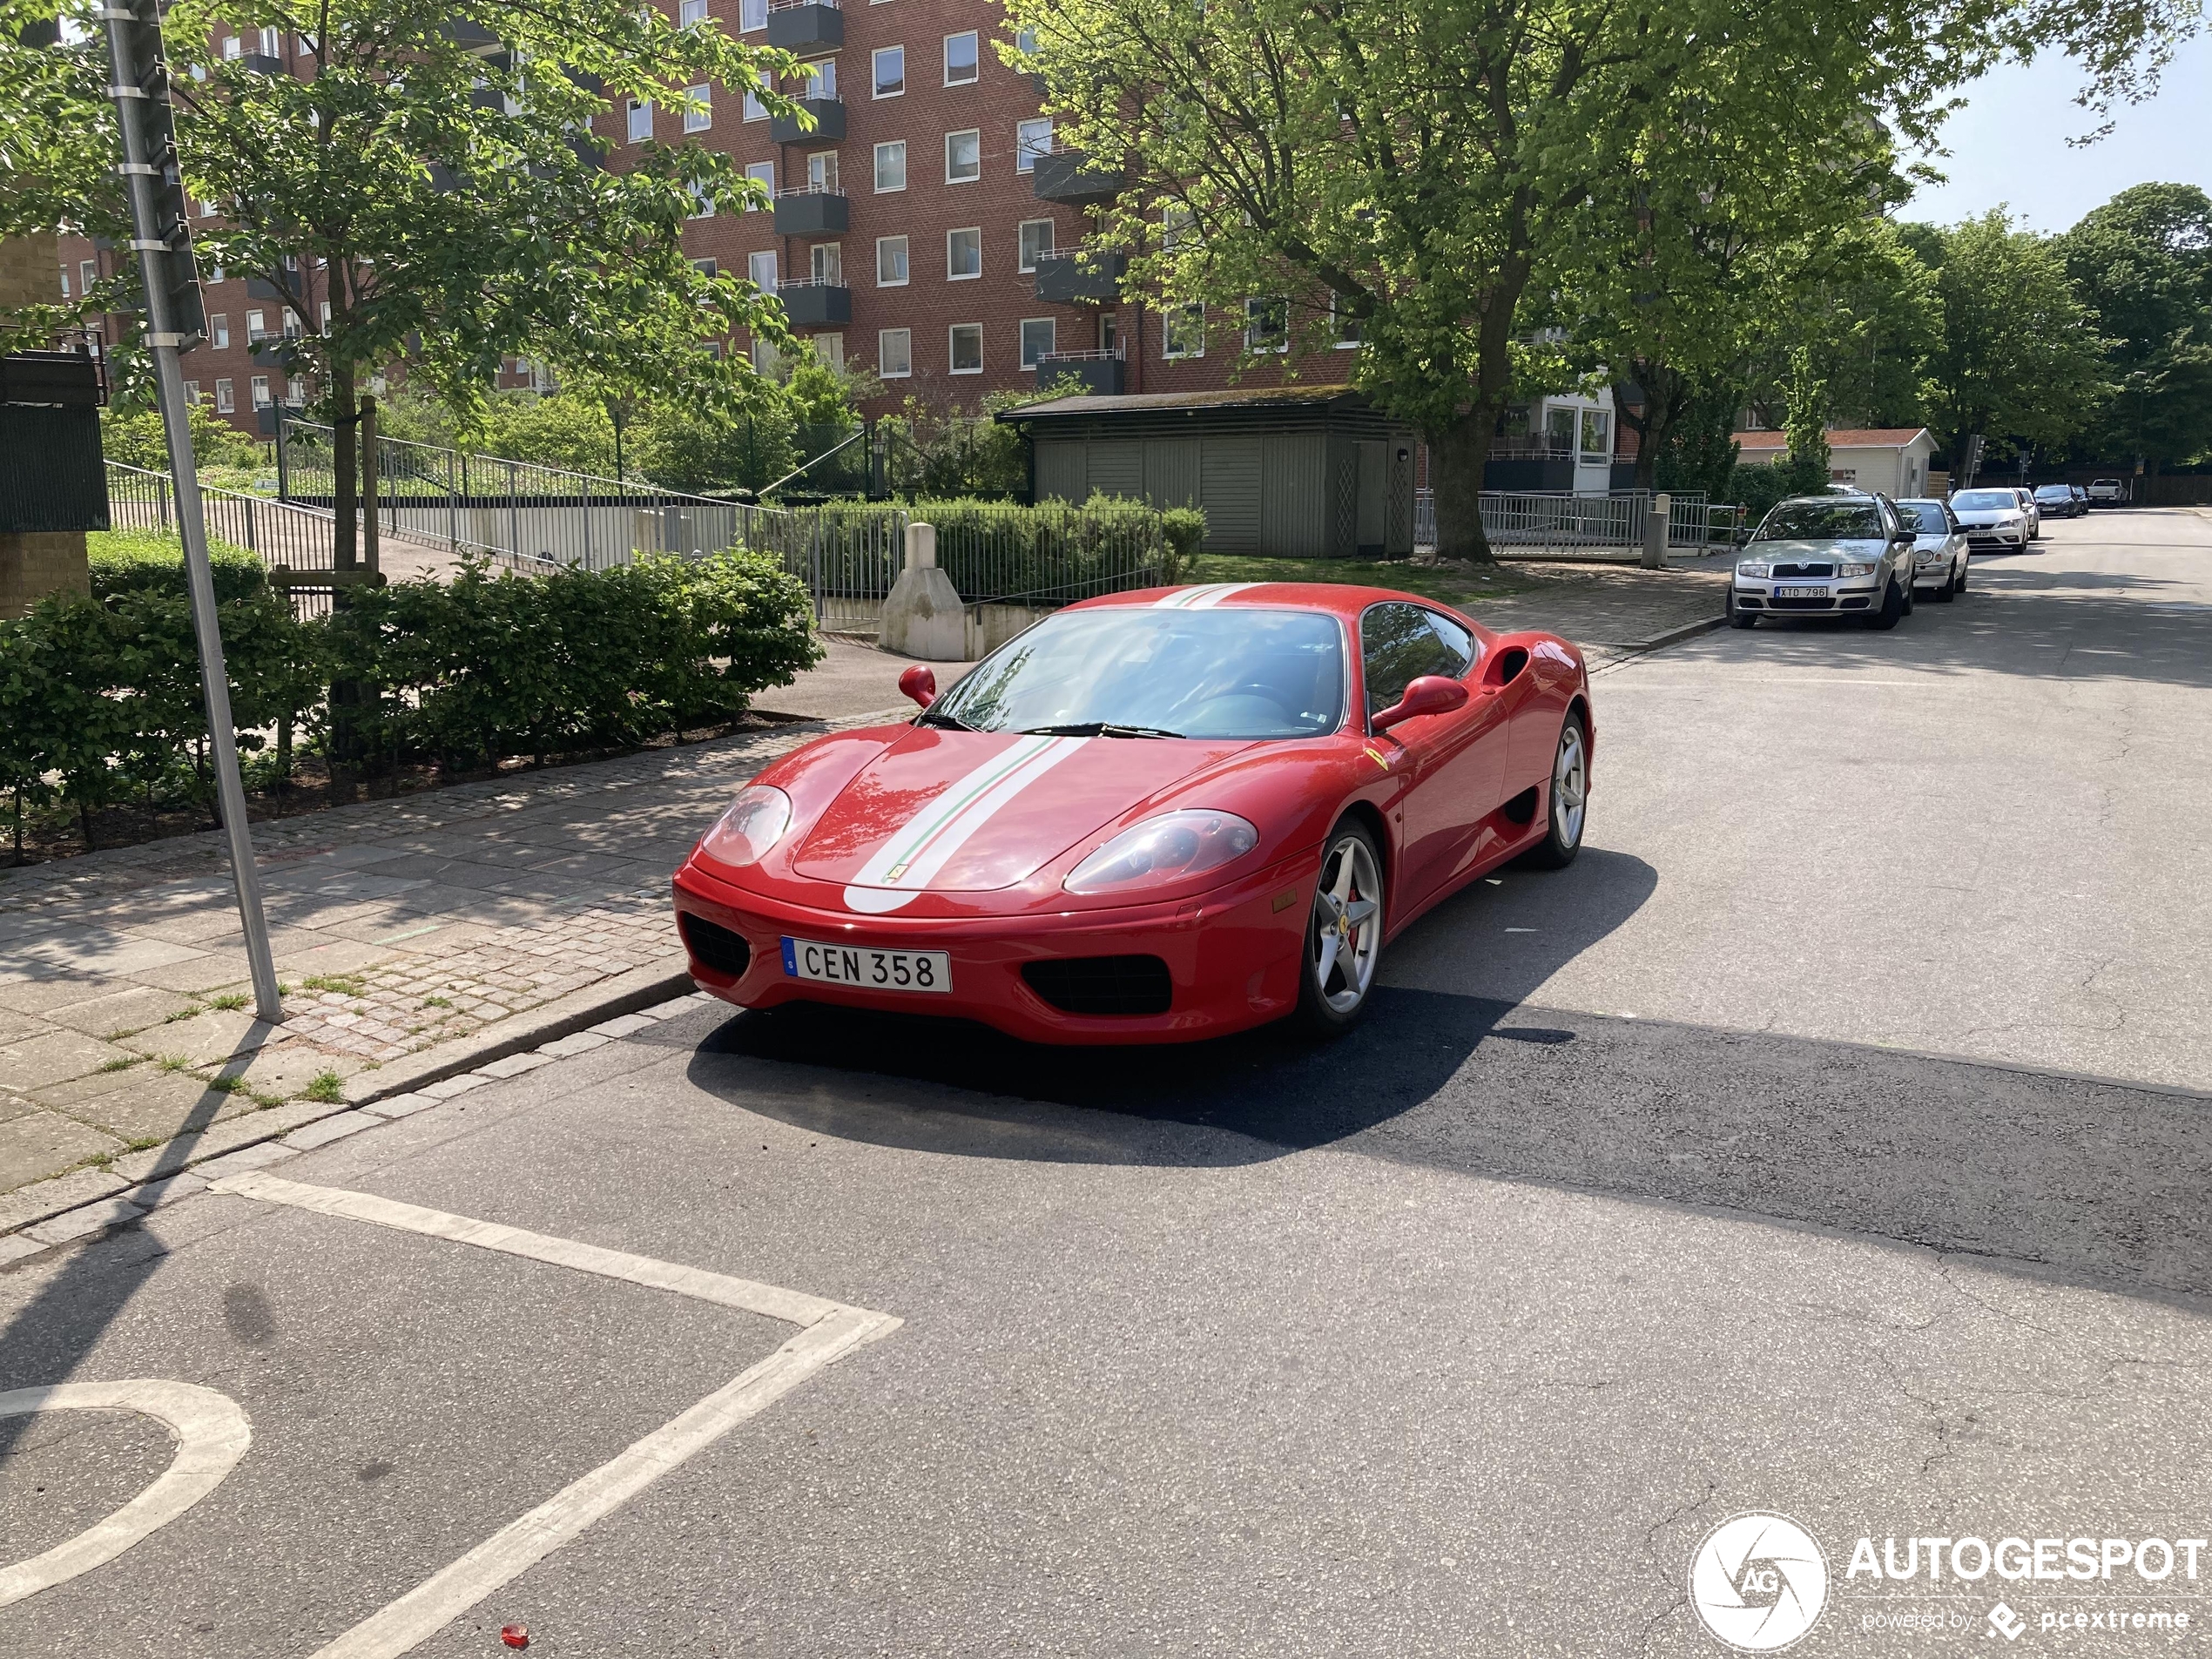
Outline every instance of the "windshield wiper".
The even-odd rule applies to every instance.
[[[1038,735],[1082,737],[1183,738],[1184,734],[1163,728],[1099,721],[1059,725],[1026,729],[1022,735]]]
[[[923,712],[915,718],[914,725],[972,732],[981,730],[948,712],[931,710]]]

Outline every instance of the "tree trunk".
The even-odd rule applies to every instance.
[[[1435,508],[1438,557],[1488,563],[1494,562],[1480,516],[1480,496],[1496,420],[1495,412],[1478,407],[1441,431],[1427,435]]]

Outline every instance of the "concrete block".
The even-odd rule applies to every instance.
[[[540,1053],[529,1052],[506,1056],[478,1069],[478,1075],[488,1077],[503,1079],[517,1076],[552,1062],[552,1057]]]
[[[272,1142],[243,1148],[197,1166],[194,1172],[212,1182],[226,1177],[266,1167],[298,1156],[297,1150]]]
[[[447,1100],[483,1085],[492,1080],[481,1075],[472,1073],[445,1079],[425,1085],[418,1092],[435,1100]]]
[[[882,608],[880,640],[884,650],[930,663],[967,661],[968,625],[965,608],[948,576],[936,566],[934,526],[915,523],[907,528],[905,566]]]
[[[286,1136],[282,1144],[295,1150],[308,1150],[327,1144],[376,1125],[385,1120],[361,1112],[347,1112],[307,1125]]]
[[[658,1023],[654,1020],[635,1013],[622,1015],[587,1028],[590,1032],[616,1039],[622,1038]]]
[[[43,1252],[49,1246],[24,1234],[0,1235],[0,1269],[3,1269],[16,1262]]]
[[[150,1210],[158,1209],[206,1190],[210,1183],[196,1173],[179,1173],[139,1186],[130,1194],[131,1200]]]
[[[588,1030],[576,1033],[541,1046],[537,1052],[555,1058],[564,1057],[589,1051],[610,1042],[610,1038]]]
[[[25,1230],[25,1235],[45,1244],[58,1244],[89,1237],[138,1218],[145,1212],[142,1205],[121,1198],[107,1200],[66,1212]]]
[[[423,1093],[409,1092],[365,1103],[358,1109],[388,1119],[395,1119],[409,1116],[441,1103],[439,1100]]]

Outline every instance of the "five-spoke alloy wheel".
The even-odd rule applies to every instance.
[[[1316,1035],[1334,1035],[1355,1024],[1366,1006],[1382,942],[1386,895],[1380,858],[1370,833],[1354,820],[1339,824],[1326,842],[1309,920],[1298,1006],[1299,1022]]]

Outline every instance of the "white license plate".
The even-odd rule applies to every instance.
[[[785,969],[790,978],[875,989],[928,994],[949,994],[952,988],[948,954],[943,952],[892,950],[816,942],[786,936],[780,940]]]
[[[1790,599],[1807,599],[1827,598],[1830,591],[1824,586],[1778,585],[1773,589],[1773,597]]]

